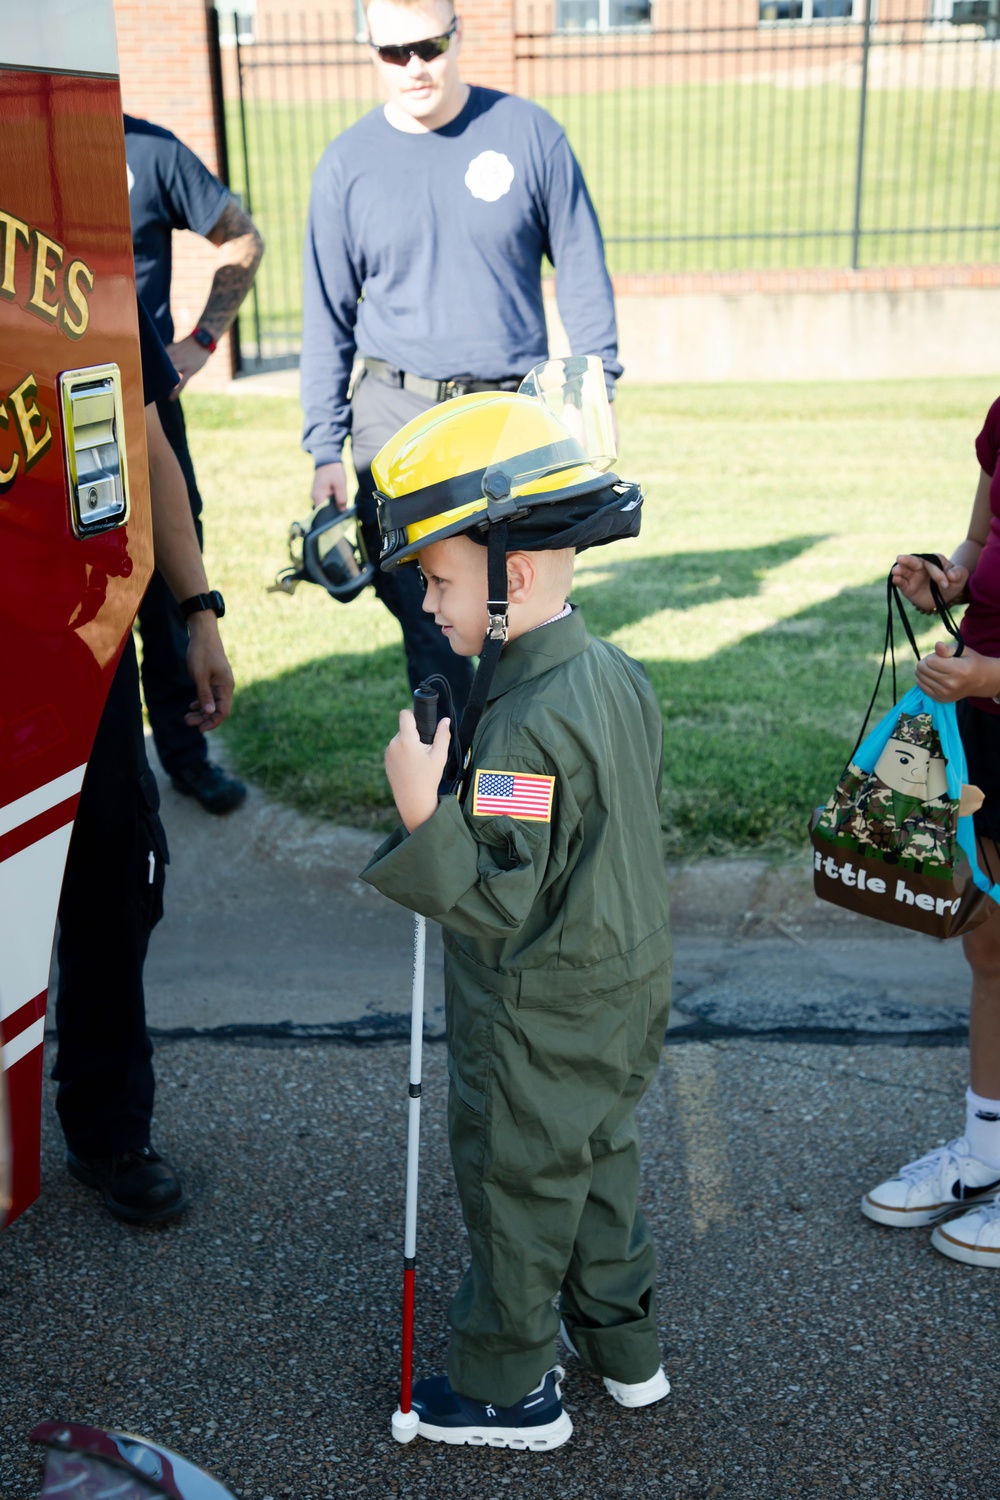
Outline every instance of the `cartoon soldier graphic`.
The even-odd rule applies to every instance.
[[[979,790],[964,786],[960,805],[948,795],[945,759],[929,713],[901,715],[872,772],[865,772],[851,763],[819,820],[816,832],[839,843],[856,844],[859,853],[873,855],[924,873],[950,875],[952,871],[951,849],[957,817],[971,811]]]

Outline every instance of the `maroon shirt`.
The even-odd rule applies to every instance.
[[[968,586],[969,604],[962,623],[962,633],[967,645],[983,655],[996,658],[1000,657],[1000,465],[1000,398],[989,409],[982,430],[976,440],[976,454],[982,469],[992,476],[990,491],[991,524],[988,537]],[[1000,716],[1000,706],[991,699],[969,698],[969,702],[978,708]]]

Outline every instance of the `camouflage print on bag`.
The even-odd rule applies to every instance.
[[[965,795],[977,789],[964,787],[962,804],[948,795],[946,766],[930,713],[901,714],[871,773],[850,763],[826,807],[818,811],[811,830],[815,893],[822,899],[861,914],[943,938],[968,932],[988,915],[989,899],[976,885],[957,840],[958,817],[979,804]]]
[[[948,796],[945,763],[929,714],[901,715],[873,771],[868,773],[851,763],[816,823],[814,834],[840,847],[856,849],[859,853],[934,878],[951,880],[954,874],[955,840],[960,805]]]

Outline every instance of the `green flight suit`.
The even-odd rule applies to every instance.
[[[648,1379],[660,1364],[653,1291],[655,1260],[651,1237],[637,1205],[639,1144],[634,1112],[657,1067],[670,1006],[671,948],[659,816],[664,731],[657,702],[643,669],[615,648],[588,635],[579,609],[506,645],[475,740],[464,803],[449,797],[413,835],[400,828],[378,850],[362,876],[392,899],[439,922],[444,929],[451,1149],[472,1260],[450,1309],[449,1376],[454,1389],[474,1399],[510,1406],[534,1388],[552,1363],[559,1316],[551,1305],[555,1294],[582,1360],[594,1371],[628,1383]],[[475,770],[555,778],[550,819],[474,814]]]

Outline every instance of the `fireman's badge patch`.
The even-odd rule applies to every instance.
[[[530,821],[551,822],[555,777],[510,771],[478,769],[476,773],[473,790],[473,815],[478,817],[509,816]]]
[[[489,203],[496,202],[509,191],[515,177],[515,168],[506,155],[495,151],[484,151],[470,161],[464,178],[465,184],[473,197]]]

